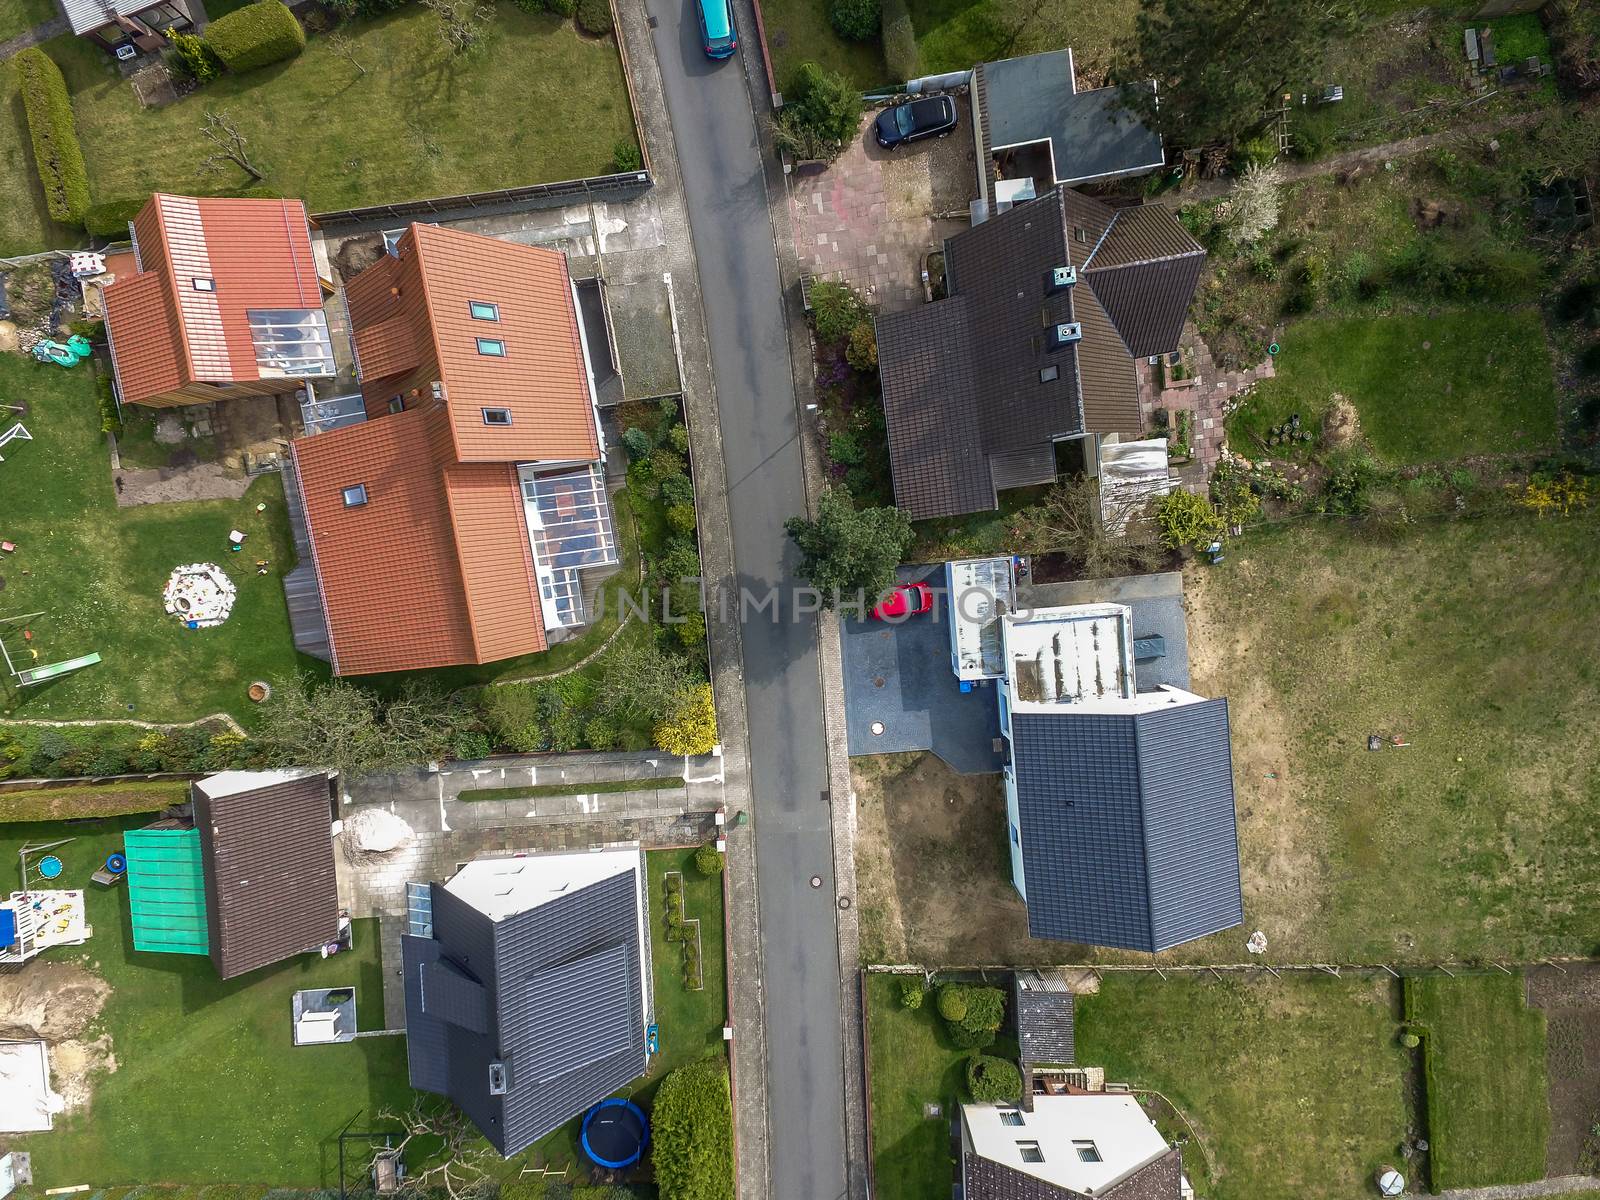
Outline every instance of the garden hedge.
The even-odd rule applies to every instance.
[[[257,0],[214,21],[206,28],[205,41],[231,72],[245,72],[296,56],[304,49],[306,42],[304,31],[290,10],[279,0]]]
[[[610,0],[577,0],[575,11],[576,24],[584,32],[593,36],[601,36],[612,33],[613,28],[613,17]]]
[[[731,1200],[733,1193],[733,1170],[731,1094],[726,1059],[717,1057],[704,1059],[670,1072],[661,1083],[652,1111],[653,1161],[661,1200]]]
[[[93,204],[88,207],[83,221],[86,231],[92,235],[117,239],[126,239],[129,235],[129,224],[142,208],[145,201],[138,199],[125,199]]]
[[[51,219],[61,223],[81,223],[90,203],[86,166],[76,131],[69,93],[60,69],[43,51],[35,47],[21,51],[12,59],[16,67],[36,163]]]
[[[906,0],[881,0],[881,36],[884,58],[892,78],[898,82],[907,82],[920,76],[920,63],[914,28]]]

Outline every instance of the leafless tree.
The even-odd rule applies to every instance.
[[[327,36],[327,45],[333,53],[347,60],[358,72],[361,77],[367,75],[367,69],[357,56],[354,44],[341,32],[335,31]]]
[[[452,1200],[478,1200],[492,1191],[488,1168],[497,1158],[492,1148],[460,1110],[452,1106],[446,1106],[436,1113],[426,1113],[415,1107],[403,1115],[390,1110],[378,1113],[380,1122],[399,1124],[405,1131],[399,1144],[382,1153],[403,1155],[405,1149],[414,1139],[425,1143],[431,1148],[426,1163],[411,1165],[399,1189],[407,1196],[442,1191]]]
[[[494,15],[494,5],[471,0],[421,0],[438,18],[440,35],[453,55],[461,55],[473,48],[482,38],[485,28]]]
[[[1059,483],[1040,502],[1018,512],[1012,523],[1013,542],[1018,550],[1036,557],[1057,552],[1080,564],[1085,578],[1099,578],[1151,570],[1163,557],[1145,514],[1148,499],[1142,498],[1126,505],[1124,511],[1103,514],[1099,489],[1085,476]],[[1107,527],[1126,530],[1120,537],[1107,533]]]
[[[202,130],[204,137],[216,147],[216,152],[207,157],[203,165],[209,170],[219,170],[225,163],[231,162],[249,174],[253,181],[258,182],[264,179],[264,172],[255,166],[247,150],[247,141],[227,113],[208,109],[204,115]]]

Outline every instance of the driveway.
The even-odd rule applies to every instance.
[[[871,130],[878,111],[866,113],[858,137],[834,163],[821,172],[792,178],[790,201],[796,251],[803,273],[848,282],[882,311],[898,311],[923,303],[922,262],[928,251],[941,247],[945,237],[968,227],[966,219],[937,219],[936,212],[965,212],[976,191],[975,161],[967,96],[956,96],[959,125],[950,136],[912,144],[892,152],[879,148]]]
[[[925,579],[935,590],[935,606],[929,613],[895,622],[866,619],[841,621],[845,700],[849,753],[854,756],[931,750],[955,770],[965,774],[999,772],[1004,762],[995,747],[999,734],[996,688],[988,680],[964,693],[950,666],[949,628],[941,565],[901,569],[902,581]]]
[[[843,1049],[839,1009],[840,981],[816,623],[812,615],[791,619],[788,600],[799,560],[783,530],[784,519],[806,510],[797,416],[775,243],[750,97],[742,74],[753,42],[746,28],[740,55],[723,63],[708,62],[700,47],[697,19],[690,0],[645,0],[690,215],[716,388],[737,584],[760,595],[777,588],[784,605],[780,620],[753,619],[741,631],[761,924],[768,1068],[770,1194],[783,1200],[831,1200],[845,1192]]]

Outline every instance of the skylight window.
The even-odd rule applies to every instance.
[[[500,318],[498,305],[493,303],[473,300],[468,302],[471,317],[476,320],[491,321],[498,322]]]
[[[192,279],[192,286],[194,290],[204,292],[216,292],[216,287],[214,278],[208,277],[196,277]]]
[[[1020,1127],[1026,1123],[1020,1111],[1012,1110],[1001,1110],[999,1114],[1000,1123],[1004,1126]]]
[[[482,408],[481,412],[484,423],[491,426],[508,426],[512,424],[512,415],[510,410],[506,408]]]
[[[477,351],[480,355],[496,357],[505,357],[506,351],[505,344],[501,339],[481,338],[476,338]]]
[[[1016,1143],[1021,1161],[1025,1163],[1041,1163],[1045,1161],[1038,1141],[1020,1141]]]
[[[357,484],[342,489],[343,503],[345,507],[359,507],[368,504],[368,493],[364,484]]]
[[[1040,383],[1046,383],[1054,381],[1059,378],[1059,368],[1055,365],[1050,365],[1041,369],[1039,373]]]
[[[1103,1161],[1095,1143],[1091,1140],[1074,1140],[1073,1145],[1078,1157],[1081,1162],[1090,1163],[1098,1163]]]
[[[391,415],[396,415],[404,411],[405,406],[403,394],[396,394],[388,399],[388,410]]]

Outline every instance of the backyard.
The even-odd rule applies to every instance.
[[[43,46],[62,68],[71,92],[94,204],[137,201],[156,190],[190,194],[228,193],[252,182],[239,169],[209,170],[201,123],[208,108],[233,118],[274,193],[304,198],[312,212],[575,178],[611,171],[614,146],[635,136],[620,60],[613,40],[582,37],[570,21],[501,4],[480,50],[455,59],[437,34],[437,18],[420,5],[345,28],[353,62],[326,36],[312,36],[303,55],[288,62],[236,76],[230,74],[167,106],[145,110],[103,50],[68,35]],[[74,242],[78,232],[52,227],[45,216],[13,68],[0,64],[0,254],[18,254]],[[536,113],[581,110],[583,121],[540,121]]]
[[[1406,1020],[1422,1031],[1432,1184],[1437,1189],[1520,1183],[1544,1178],[1550,1113],[1546,1098],[1546,1019],[1542,1012],[1525,1004],[1525,981],[1519,973],[1487,976],[1411,978],[1404,982]]]
[[[0,0],[0,42],[16,36],[56,16],[56,9],[51,0]]]
[[[185,721],[222,711],[250,720],[246,688],[250,681],[327,668],[293,650],[280,578],[294,564],[280,479],[272,473],[258,478],[241,499],[117,507],[107,449],[100,428],[93,376],[84,367],[69,372],[13,354],[0,354],[0,402],[27,404],[22,418],[34,438],[7,446],[0,469],[7,497],[0,536],[18,547],[0,561],[5,584],[0,616],[43,613],[30,622],[31,643],[9,630],[5,645],[25,663],[57,661],[99,651],[102,662],[51,682],[5,694],[3,713],[32,719],[125,718],[162,722]],[[170,572],[179,565],[208,561],[223,566],[238,590],[228,621],[215,628],[190,630],[164,611],[162,593]],[[233,528],[247,534],[244,551],[231,554],[227,537]],[[255,559],[269,560],[268,573],[256,573]]]

